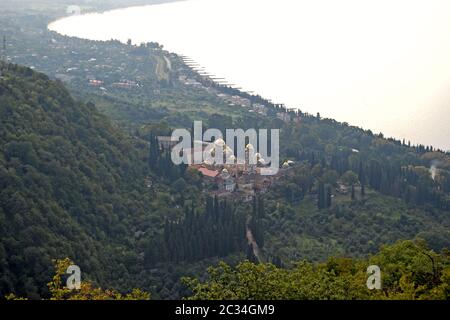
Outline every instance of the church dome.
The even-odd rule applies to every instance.
[[[233,155],[232,155],[228,157],[229,162],[235,163],[234,162],[236,161],[236,157]]]
[[[226,145],[225,141],[221,138],[217,139],[214,143],[216,146],[220,146],[222,147],[226,146]]]
[[[235,154],[234,153],[233,151],[230,147],[226,146],[225,149],[225,153],[227,156],[231,156]]]
[[[264,159],[260,153],[255,153],[254,158],[253,156],[253,160],[254,164],[264,165],[266,164],[266,160]]]

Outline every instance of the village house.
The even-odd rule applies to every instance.
[[[112,86],[117,88],[126,89],[130,89],[139,87],[139,84],[133,81],[128,80],[124,80],[124,81],[113,83]]]
[[[346,186],[343,184],[339,184],[337,188],[336,189],[337,192],[344,195],[348,194],[349,191],[348,190],[347,186]]]
[[[102,86],[104,82],[99,80],[94,79],[90,79],[92,80],[89,80],[89,85],[92,86]]]
[[[291,122],[291,117],[289,113],[285,112],[280,112],[278,113],[277,114],[277,118],[283,121],[288,123]]]
[[[236,187],[236,184],[233,178],[230,177],[224,181],[224,187],[225,191],[230,192],[234,192]]]
[[[219,176],[219,171],[215,170],[211,170],[205,167],[199,167],[198,170],[209,182],[215,182],[217,177]]]
[[[234,178],[232,176],[228,171],[227,169],[223,169],[221,174],[219,177],[219,188],[227,192],[234,192],[236,187],[236,183]]]
[[[152,188],[153,184],[153,182],[151,178],[152,177],[147,176],[149,177],[146,177],[145,182],[146,187],[148,188]]]
[[[256,113],[263,115],[267,115],[267,109],[264,105],[260,104],[253,104],[252,108],[254,112],[258,112]]]

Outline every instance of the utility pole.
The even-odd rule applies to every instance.
[[[4,62],[2,61],[6,62],[6,36],[3,36],[3,43],[0,58],[0,62]],[[3,63],[2,64],[0,67],[0,79],[3,79]]]
[[[2,51],[1,56],[1,60],[2,60],[6,62],[6,37],[4,34],[3,38]]]

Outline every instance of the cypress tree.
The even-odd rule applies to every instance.
[[[328,186],[327,190],[326,201],[326,207],[329,208],[331,207],[332,203],[332,193],[331,186]]]
[[[250,243],[247,247],[247,258],[250,262],[255,263],[257,263],[258,262],[256,257],[253,251],[253,247]]]
[[[324,184],[323,183],[319,183],[318,190],[318,209],[322,209],[325,208],[325,203],[326,201]]]
[[[149,163],[151,167],[151,168],[155,168],[157,166],[159,157],[159,147],[157,137],[152,134],[150,136],[150,144]]]

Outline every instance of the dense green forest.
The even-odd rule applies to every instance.
[[[306,261],[299,262],[289,269],[277,267],[271,264],[254,264],[247,261],[233,267],[224,263],[209,269],[209,278],[205,281],[189,278],[182,279],[192,290],[193,294],[188,298],[194,300],[369,300],[373,299],[380,300],[386,299],[399,300],[448,300],[450,292],[450,263],[448,249],[439,254],[429,249],[423,241],[403,241],[390,246],[383,246],[379,252],[366,260],[359,260],[348,258],[339,258],[331,257],[326,262],[319,264],[312,264]],[[378,265],[382,271],[382,290],[369,290],[366,284],[368,277],[366,270],[369,265]]]
[[[366,259],[359,259],[331,257],[324,263],[315,264],[305,261],[300,261],[290,268],[281,268],[271,264],[256,264],[245,260],[234,267],[223,262],[209,268],[207,281],[194,278],[183,278],[182,280],[191,291],[183,298],[189,300],[387,300],[448,300],[450,296],[450,255],[447,249],[439,253],[429,249],[423,239],[415,241],[401,241],[389,246],[383,246],[380,251]],[[94,287],[89,281],[83,281],[78,290],[71,290],[65,287],[64,282],[66,268],[75,262],[67,258],[55,261],[55,273],[52,279],[47,285],[51,294],[50,300],[147,300],[151,298],[150,294],[134,288],[129,294],[123,294],[111,289]],[[372,282],[369,266],[378,266],[382,271],[380,275],[380,290],[370,290],[367,284]],[[24,298],[11,294],[6,299],[15,300]]]
[[[172,262],[192,262],[198,259],[222,257],[245,252],[245,212],[240,214],[230,205],[211,200],[206,201],[201,192],[201,177],[191,172],[180,173],[179,167],[154,165],[151,161],[149,142],[129,136],[113,126],[92,104],[85,104],[75,101],[61,83],[49,80],[47,76],[37,73],[26,67],[1,63],[0,68],[2,76],[0,84],[1,127],[0,180],[0,224],[1,232],[0,253],[1,269],[0,288],[2,296],[9,293],[30,298],[46,297],[49,293],[45,285],[52,272],[52,260],[69,256],[80,263],[80,267],[93,283],[104,284],[125,292],[129,287],[157,288],[160,294],[155,297],[177,297],[181,293],[180,272],[189,268]],[[183,248],[177,249],[179,244],[188,246],[210,244],[214,244],[205,254],[200,247],[189,255]],[[198,233],[203,240],[185,232],[178,232],[185,227]],[[190,268],[205,268],[209,262],[205,261]],[[219,239],[216,228],[210,225],[217,223],[222,235]],[[158,241],[169,238],[162,248]],[[147,185],[148,178],[153,181],[151,189]],[[228,237],[232,229],[237,237]],[[179,226],[179,220],[186,216],[186,220]],[[172,253],[165,258],[164,252]]]
[[[144,160],[147,145],[137,143],[114,129],[105,118],[96,111],[94,105],[76,103],[60,83],[52,82],[45,75],[34,73],[28,68],[1,64],[2,78],[0,85],[1,139],[0,171],[1,193],[0,223],[2,240],[0,245],[1,265],[1,290],[3,294],[13,290],[34,298],[43,293],[37,283],[43,285],[51,273],[48,267],[52,259],[68,255],[83,262],[85,270],[106,270],[96,275],[106,276],[118,267],[128,269],[139,259],[133,248],[134,244],[130,236],[130,230],[139,231],[150,207],[150,198],[143,186],[143,177],[146,173]],[[129,262],[126,267],[122,264],[125,260]]]
[[[431,146],[414,145],[316,115],[286,110],[259,97],[207,82],[189,69],[177,55],[167,52],[158,44],[123,44],[117,41],[99,42],[65,37],[45,29],[48,22],[62,15],[65,2],[53,8],[44,0],[39,5],[16,12],[6,10],[0,24],[6,43],[8,60],[20,65],[0,62],[0,296],[11,294],[32,299],[49,298],[53,295],[47,284],[53,273],[53,260],[69,257],[81,267],[84,276],[92,285],[124,292],[139,288],[150,293],[153,299],[194,298],[355,298],[448,298],[448,249],[450,241],[450,155]],[[281,158],[296,164],[265,193],[257,194],[253,201],[245,202],[238,197],[220,200],[211,195],[199,171],[171,164],[169,151],[155,148],[157,135],[169,135],[174,128],[192,128],[193,120],[203,120],[205,128],[281,129],[280,144]],[[362,281],[368,262],[388,266],[387,289],[382,294],[368,293]],[[264,114],[225,102],[218,94],[248,99],[250,106],[263,105]],[[261,251],[257,258],[246,237],[249,229]],[[123,90],[113,85],[124,80],[137,84]],[[93,74],[103,82],[104,89],[92,85]],[[86,10],[99,10],[111,8],[102,2]],[[188,86],[182,80],[187,77],[198,81],[198,86]],[[277,116],[280,112],[289,114],[295,121],[284,121]],[[207,268],[223,260],[225,264],[206,273]],[[305,284],[290,280],[305,273]],[[395,242],[419,238],[425,240],[429,248],[421,242]],[[93,57],[108,65],[99,69]],[[262,290],[250,293],[255,285]],[[124,5],[118,0],[113,6]]]
[[[321,158],[318,149],[309,160],[303,159],[289,176],[252,204],[232,203],[202,196],[201,178],[189,170],[158,165],[161,153],[155,155],[145,138],[132,138],[113,126],[93,105],[75,101],[61,83],[49,80],[47,76],[16,65],[1,64],[2,79],[0,88],[1,106],[1,242],[2,294],[13,293],[31,298],[46,297],[48,292],[44,285],[51,274],[51,259],[69,256],[80,264],[93,282],[126,291],[133,287],[154,288],[156,278],[163,274],[167,277],[179,277],[190,274],[199,276],[213,260],[228,257],[233,264],[246,257],[256,262],[245,243],[245,225],[248,217],[258,243],[263,250],[267,260],[281,267],[291,267],[299,258],[322,262],[331,256],[359,256],[376,251],[381,244],[422,236],[436,251],[448,247],[448,210],[437,197],[421,198],[416,196],[408,199],[399,195],[383,196],[388,190],[378,190],[371,184],[362,159],[353,159],[354,153],[349,153],[349,164],[340,170],[332,156]],[[392,143],[395,148],[410,150],[409,155],[398,152],[398,157],[414,157],[417,165],[426,164],[428,153]],[[173,280],[173,288],[161,287],[158,297],[187,293],[179,281]],[[358,191],[339,196],[333,189],[338,180],[346,184],[358,184]],[[319,194],[326,183],[336,196],[325,201],[327,205],[322,207]],[[438,187],[429,189],[430,194],[444,195],[446,179],[435,183]],[[346,130],[353,130],[376,141],[386,141],[344,125],[331,123]],[[303,127],[321,128],[321,121],[312,117]],[[189,274],[181,274],[171,266],[191,265]],[[420,183],[429,172],[423,169],[424,177],[408,182],[410,188],[420,187]],[[140,282],[136,276],[145,272],[152,269],[155,274]],[[400,170],[399,175],[415,173],[413,168]],[[165,130],[163,126],[150,126],[152,131]],[[151,189],[145,182],[149,177],[154,181]],[[360,181],[368,181],[365,192]],[[446,155],[436,153],[444,160]]]

